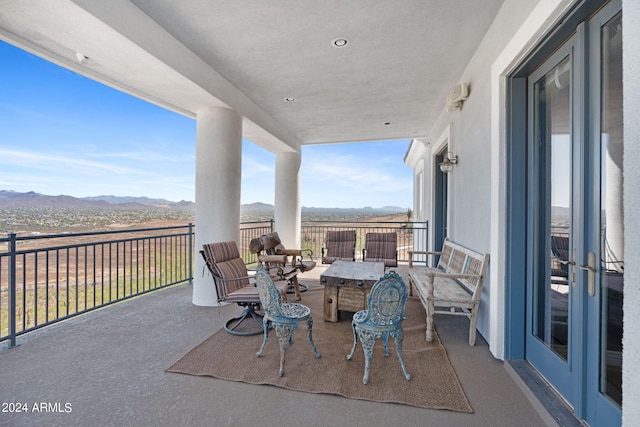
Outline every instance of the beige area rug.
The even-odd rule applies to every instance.
[[[261,344],[262,336],[233,336],[221,330],[190,351],[166,371],[199,376],[209,376],[221,379],[256,384],[265,384],[303,392],[333,394],[355,399],[402,404],[431,409],[441,409],[469,413],[473,411],[464,393],[444,348],[436,335],[432,343],[425,341],[425,310],[417,299],[409,298],[405,311],[403,355],[408,372],[413,376],[410,382],[405,379],[395,352],[395,341],[390,338],[389,343],[390,357],[384,357],[382,340],[378,339],[374,349],[368,385],[363,385],[364,357],[360,343],[351,361],[345,360],[354,342],[350,324],[352,313],[340,311],[340,321],[336,323],[324,322],[323,317],[323,289],[317,281],[310,284],[309,291],[303,293],[301,302],[312,309],[313,322],[313,339],[322,358],[315,358],[308,341],[306,324],[302,322],[294,333],[294,344],[286,350],[284,377],[278,377],[279,361],[279,348],[274,330],[270,332],[264,355],[258,359],[255,355]]]

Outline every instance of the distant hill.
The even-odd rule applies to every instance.
[[[105,201],[112,204],[135,203],[146,205],[168,204],[175,203],[169,201],[165,199],[153,199],[146,197],[125,197],[109,195],[104,195],[100,196],[96,196],[80,198],[83,200],[94,201]]]
[[[246,215],[251,214],[262,214],[266,213],[273,214],[274,210],[274,206],[270,204],[267,204],[259,202],[254,203],[241,205],[241,213]]]
[[[194,204],[191,202],[172,202],[161,199],[151,199],[144,197],[129,197],[101,196],[82,198],[76,198],[71,196],[63,195],[51,196],[33,192],[33,191],[23,193],[7,190],[0,190],[0,208],[38,207],[77,209],[113,209],[142,210],[152,208],[172,208],[187,209],[192,208]]]
[[[154,209],[170,209],[195,210],[195,203],[188,201],[173,202],[163,199],[154,199],[146,197],[124,197],[108,195],[79,198],[63,195],[53,196],[32,192],[21,193],[8,190],[0,190],[0,208],[35,207],[96,209],[126,209],[131,210]],[[302,207],[302,214],[308,214],[357,216],[369,215],[374,216],[401,213],[406,213],[407,209],[395,206],[387,206],[380,208],[365,207],[361,208],[332,208]],[[257,202],[241,205],[241,211],[242,215],[266,214],[273,215],[274,205]]]

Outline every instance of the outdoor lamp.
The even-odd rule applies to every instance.
[[[458,156],[457,155],[453,155],[451,152],[447,152],[445,158],[441,164],[440,162],[440,170],[444,173],[448,173],[452,171],[453,167],[453,165],[457,164],[458,160]]]

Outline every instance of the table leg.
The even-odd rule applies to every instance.
[[[332,322],[338,322],[338,288],[335,286],[325,286],[324,295],[324,317],[325,321]]]

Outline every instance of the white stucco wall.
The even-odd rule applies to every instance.
[[[452,240],[480,252],[491,254],[491,263],[498,263],[492,252],[492,233],[497,232],[492,227],[492,193],[497,182],[492,178],[493,146],[492,110],[493,104],[492,65],[505,49],[508,42],[518,31],[534,9],[535,3],[524,0],[506,0],[501,10],[472,60],[458,81],[469,85],[469,97],[464,103],[462,109],[451,112],[444,111],[443,98],[443,112],[431,130],[427,140],[430,148],[424,155],[426,214],[431,225],[433,218],[433,158],[441,147],[440,143],[446,136],[450,151],[459,156],[458,164],[449,175],[449,235]],[[496,286],[489,286],[492,281],[491,272],[485,283],[480,310],[478,329],[488,342],[494,355],[499,358],[503,358],[503,321],[504,313],[503,282]]]
[[[623,426],[636,426],[640,419],[640,372],[637,367],[640,363],[640,315],[640,300],[640,259],[636,263],[635,258],[640,258],[640,221],[637,214],[640,209],[640,170],[637,166],[637,161],[640,157],[640,124],[637,119],[640,115],[640,97],[638,89],[640,85],[640,13],[640,3],[636,0],[623,0],[623,74],[624,96],[624,164],[625,258],[625,269],[623,337]]]

